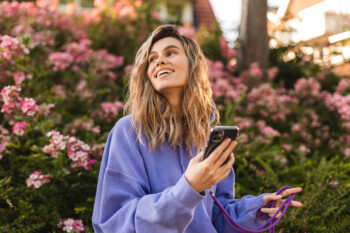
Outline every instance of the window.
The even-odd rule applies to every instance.
[[[187,0],[168,0],[162,2],[159,9],[160,11],[161,20],[168,23],[183,24],[181,23],[187,22],[191,24],[193,24],[194,19],[193,12],[193,1]]]
[[[184,9],[183,4],[179,3],[181,4],[172,3],[171,1],[171,3],[167,3],[167,21],[170,23],[177,23],[181,22],[182,24],[183,7]]]

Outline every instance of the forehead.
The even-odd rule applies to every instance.
[[[172,37],[166,37],[159,40],[155,43],[153,45],[150,53],[155,52],[159,52],[165,49],[170,46],[175,46],[182,50],[184,50],[182,43],[177,39]]]

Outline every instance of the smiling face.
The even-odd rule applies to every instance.
[[[152,47],[150,54],[148,58],[148,64],[147,75],[152,84],[156,91],[164,95],[169,97],[169,94],[182,94],[185,85],[188,79],[188,75],[189,65],[187,56],[182,44],[178,39],[171,37],[165,37],[165,38],[158,40]]]

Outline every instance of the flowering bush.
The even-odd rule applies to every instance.
[[[75,220],[71,218],[69,218],[60,221],[57,226],[60,228],[62,228],[63,231],[68,232],[72,232],[77,233],[84,232],[86,228],[85,226],[84,228],[82,221],[80,220]]]
[[[26,179],[26,183],[28,188],[36,188],[36,189],[43,185],[43,184],[48,183],[50,182],[49,178],[53,176],[51,174],[47,174],[47,175],[42,174],[42,171],[35,171],[29,176],[30,177]]]
[[[99,167],[105,142],[109,132],[123,112],[123,95],[136,50],[158,22],[154,1],[122,0],[110,6],[108,1],[96,0],[92,11],[77,15],[74,5],[69,5],[66,12],[59,13],[56,9],[58,1],[38,1],[34,3],[0,2],[0,106],[0,232],[92,232],[91,218]],[[264,73],[256,63],[251,64],[250,69],[238,75],[236,69],[237,50],[229,47],[216,24],[210,31],[202,27],[197,31],[189,24],[179,28],[182,33],[194,39],[200,44],[208,58],[213,96],[220,111],[222,124],[239,125],[240,133],[235,166],[237,195],[273,192],[280,186],[287,184],[304,187],[303,198],[305,210],[293,210],[289,218],[283,220],[282,225],[291,232],[322,231],[320,225],[335,221],[339,223],[331,232],[339,232],[347,227],[349,212],[342,207],[350,204],[349,192],[350,126],[350,79],[333,76],[327,80],[318,72],[313,72],[309,65],[295,61],[300,69],[297,78],[291,83],[281,82],[281,73],[289,69],[287,64],[277,62]],[[284,74],[285,80],[289,80],[289,74]],[[332,83],[332,87],[327,87],[326,82]],[[321,208],[314,203],[323,203]]]

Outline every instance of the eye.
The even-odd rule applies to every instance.
[[[174,55],[172,54],[176,54],[176,52],[174,51],[170,51],[166,54],[169,56]]]
[[[156,57],[154,56],[149,59],[149,63],[151,63],[155,61],[156,59]]]

